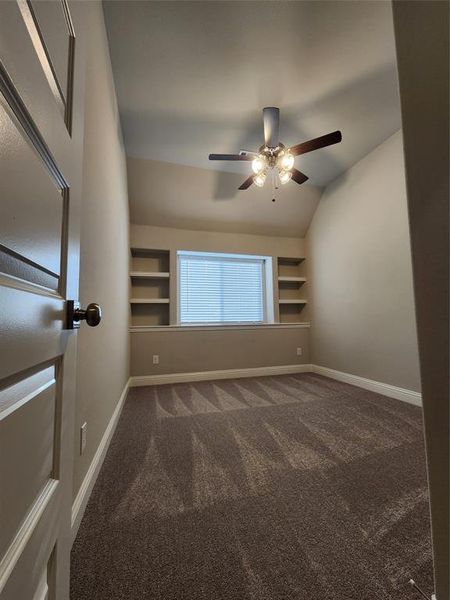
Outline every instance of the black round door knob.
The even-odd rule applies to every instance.
[[[98,326],[101,320],[102,316],[101,308],[98,304],[94,303],[90,303],[85,310],[79,309],[75,309],[73,319],[74,321],[78,322],[84,319],[89,327],[94,327]]]

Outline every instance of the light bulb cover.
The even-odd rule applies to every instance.
[[[267,165],[267,161],[266,157],[262,155],[258,155],[252,162],[252,169],[256,175],[264,171]]]
[[[267,176],[265,172],[261,172],[257,174],[256,174],[253,179],[254,183],[259,187],[263,187],[264,184]]]
[[[288,150],[283,152],[280,156],[279,161],[279,166],[281,170],[288,171],[292,169],[294,165],[294,163],[295,157]]]
[[[290,171],[284,170],[280,170],[279,173],[279,177],[281,184],[285,184],[292,178],[292,174]]]

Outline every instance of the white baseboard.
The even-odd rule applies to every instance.
[[[421,393],[380,382],[343,372],[317,365],[311,365],[312,372],[371,391],[383,395],[419,406],[422,406],[422,397]]]
[[[72,535],[72,541],[75,540],[85,509],[105,457],[119,419],[130,385],[130,378],[125,386],[95,454],[75,499],[72,506],[72,517],[71,521]]]
[[[130,387],[134,387],[213,380],[289,374],[312,372],[393,398],[419,406],[422,406],[421,393],[369,379],[314,364],[300,364],[298,365],[289,365],[249,368],[245,369],[233,369],[209,371],[139,376],[130,377]]]
[[[311,372],[312,366],[308,364],[299,364],[295,365],[287,365],[249,368],[243,369],[232,369],[209,371],[153,375],[143,376],[135,376],[130,378],[130,387],[135,387],[165,384],[227,379],[288,374]]]

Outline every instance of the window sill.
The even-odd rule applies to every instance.
[[[217,331],[240,330],[271,329],[285,329],[306,328],[310,328],[310,322],[303,322],[299,323],[275,323],[253,324],[213,325],[185,325],[141,326],[130,326],[130,332],[140,332],[163,331]]]

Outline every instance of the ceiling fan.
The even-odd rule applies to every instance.
[[[246,190],[254,183],[261,188],[264,184],[268,174],[272,173],[272,182],[276,189],[278,181],[283,185],[292,179],[300,185],[308,180],[307,176],[294,167],[294,157],[303,154],[331,145],[341,142],[342,136],[340,131],[336,131],[287,148],[279,140],[279,129],[280,109],[275,107],[265,107],[263,111],[264,143],[257,152],[242,150],[237,154],[209,154],[209,160],[232,161],[251,161],[253,174],[244,181],[238,189]]]

